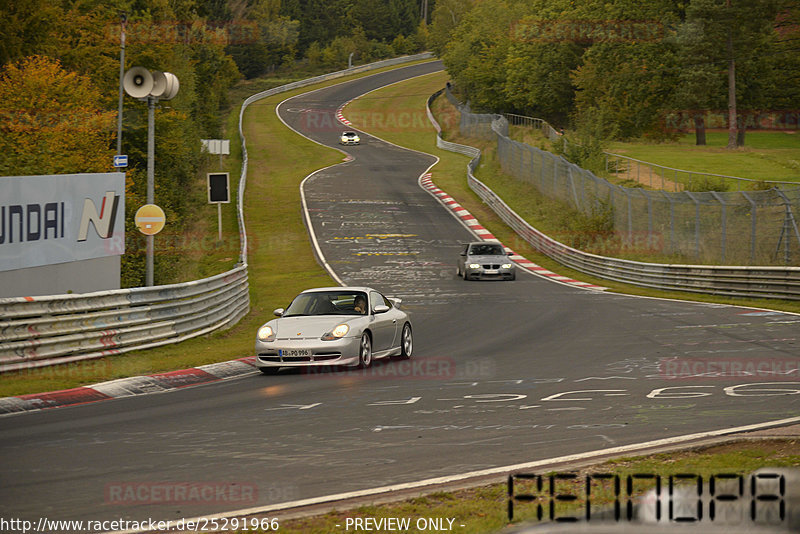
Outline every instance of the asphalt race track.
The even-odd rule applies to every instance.
[[[465,282],[454,275],[458,245],[474,236],[417,183],[435,158],[404,150],[365,135],[361,145],[343,148],[355,159],[315,174],[303,184],[314,233],[326,259],[345,284],[371,285],[404,301],[404,307],[413,312],[415,352],[411,362],[377,362],[369,372],[299,373],[285,370],[275,377],[257,375],[183,390],[0,418],[0,517],[67,519],[177,519],[424,479],[706,431],[800,416],[800,377],[789,368],[799,360],[800,316],[718,305],[636,298],[572,288],[521,272],[515,282]],[[318,142],[335,147],[342,129],[333,116],[340,104],[387,83],[441,69],[440,63],[429,63],[386,72],[290,99],[277,110],[285,122]],[[673,379],[670,374],[708,368],[707,362],[757,364],[771,371],[761,376],[688,376]],[[199,503],[152,490],[160,485],[173,489],[186,483],[245,490],[215,492]]]

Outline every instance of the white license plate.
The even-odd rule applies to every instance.
[[[484,270],[485,275],[486,274],[498,274],[499,272],[498,270],[494,269],[488,269]]]
[[[294,357],[311,356],[311,351],[307,349],[279,349],[279,356],[284,357]]]

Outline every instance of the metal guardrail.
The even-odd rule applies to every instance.
[[[179,284],[108,291],[76,295],[63,295],[14,299],[0,299],[0,371],[8,371],[81,361],[178,342],[231,326],[249,311],[247,265],[241,265],[232,270],[206,279]]]
[[[238,191],[237,215],[241,244],[239,262],[232,270],[204,279],[171,285],[125,289],[92,293],[10,298],[0,298],[0,372],[4,372],[87,360],[175,343],[235,325],[249,310],[249,295],[247,253],[248,245],[244,219],[243,202],[247,171],[247,153],[242,123],[245,110],[252,103],[275,94],[357,73],[433,57],[430,53],[377,62],[284,85],[251,96],[244,101],[239,116],[239,133],[242,145],[242,167]]]
[[[480,149],[442,140],[441,129],[430,109],[432,101],[442,93],[444,89],[433,94],[427,101],[427,113],[437,132],[437,147],[472,157],[467,166],[468,185],[507,224],[535,249],[565,266],[599,278],[652,288],[742,297],[800,300],[800,267],[767,267],[684,265],[647,263],[608,257],[587,253],[570,247],[547,236],[529,224],[473,174],[480,160]],[[507,127],[502,117],[496,115],[491,127],[497,135],[503,135]]]

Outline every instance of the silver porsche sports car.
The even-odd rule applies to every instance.
[[[332,287],[306,290],[299,294],[286,309],[278,308],[273,312],[278,318],[271,320],[259,328],[255,345],[256,355],[256,366],[265,374],[275,374],[282,367],[333,366],[354,366],[369,367],[373,359],[396,356],[406,359],[411,357],[413,346],[411,321],[407,313],[399,309],[400,299],[388,298],[370,287]]]

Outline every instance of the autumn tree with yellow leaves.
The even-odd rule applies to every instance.
[[[0,73],[0,175],[11,176],[42,174],[58,174],[108,171],[113,154],[112,141],[115,135],[116,112],[103,110],[100,92],[87,77],[65,70],[58,60],[43,56],[31,56],[5,66]]]

